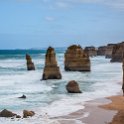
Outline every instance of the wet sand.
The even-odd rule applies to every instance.
[[[118,112],[117,113],[113,118],[113,120],[108,124],[124,124],[124,97],[122,96],[114,96],[107,98],[110,99],[112,102],[106,105],[102,106],[104,109],[111,110],[117,110]]]
[[[112,101],[106,98],[102,98],[100,99],[93,100],[91,101],[87,101],[85,104],[85,109],[80,110],[76,112],[70,114],[66,116],[59,117],[59,119],[62,121],[58,121],[62,124],[76,124],[78,123],[75,123],[79,121],[80,123],[81,124],[108,124],[112,121],[113,117],[114,116],[118,113],[117,112],[116,110],[109,110],[102,107],[101,108],[102,104],[104,106],[106,104],[110,104],[111,102]]]

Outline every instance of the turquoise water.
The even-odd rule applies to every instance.
[[[65,115],[80,109],[84,108],[85,101],[117,94],[121,89],[121,85],[118,83],[121,83],[122,75],[121,63],[109,63],[110,60],[103,57],[97,57],[91,58],[91,72],[64,72],[64,55],[65,49],[64,48],[60,49],[56,49],[57,60],[62,74],[62,80],[55,80],[39,81],[42,77],[43,70],[44,64],[44,58],[46,50],[45,49],[41,50],[0,50],[0,110],[5,108],[19,113],[26,109],[32,110],[36,111],[38,117],[43,113],[47,112],[49,116],[53,117],[54,116],[58,116]],[[69,80],[75,80],[79,83],[80,87],[83,92],[82,94],[68,94],[65,88],[66,85]],[[36,67],[36,71],[30,71],[30,72],[26,70],[26,65],[25,54],[28,53],[32,56],[32,59]],[[27,95],[27,99],[23,100],[19,99],[17,98],[23,94]],[[35,118],[34,120],[32,124],[35,124]],[[4,119],[1,123],[6,122]],[[24,124],[24,119],[22,123]],[[80,104],[77,103],[82,103]],[[25,122],[26,124],[26,119]]]

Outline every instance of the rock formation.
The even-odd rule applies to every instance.
[[[123,97],[124,95],[124,54],[123,57],[123,61],[122,65],[123,75],[123,81],[122,85]],[[124,53],[124,52],[123,51],[123,53]]]
[[[14,113],[12,113],[12,112],[5,109],[4,110],[0,112],[0,117],[13,117],[18,115]]]
[[[97,55],[100,56],[105,56],[106,48],[106,46],[100,46],[99,48],[98,46]]]
[[[30,111],[24,110],[23,113],[23,118],[31,117],[35,115],[35,112],[34,111]]]
[[[30,55],[26,54],[27,66],[27,70],[31,71],[29,70],[35,70],[35,68],[34,63],[33,63],[31,58]]]
[[[80,90],[78,83],[75,81],[74,80],[70,81],[66,86],[66,90],[67,88],[68,93],[82,93]]]
[[[65,66],[65,70],[68,71],[90,71],[90,61],[89,57],[85,51],[81,48],[82,47],[77,45],[73,45],[69,47],[68,48],[66,51],[65,56],[65,60],[64,62]]]
[[[97,55],[97,51],[95,47],[93,46],[89,46],[91,47],[85,47],[84,51],[90,56],[92,57]]]
[[[115,44],[108,44],[106,48],[106,50],[105,54],[106,58],[111,58],[112,56],[112,54],[113,48]]]
[[[61,79],[61,74],[58,66],[57,65],[56,56],[54,50],[55,49],[51,47],[50,46],[47,50],[45,58],[45,65],[43,74],[42,78],[43,80],[52,79]]]
[[[111,62],[122,62],[123,57],[124,43],[124,42],[120,43],[119,43],[115,45],[114,45],[112,53],[112,57]]]
[[[23,95],[20,97],[17,98],[26,99],[26,97],[27,96]]]

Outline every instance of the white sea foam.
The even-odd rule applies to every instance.
[[[98,98],[109,96],[117,94],[120,90],[122,86],[117,82],[121,82],[122,76],[122,68],[120,63],[109,63],[109,60],[107,60],[102,57],[100,57],[92,58],[92,70],[93,71],[84,73],[80,72],[65,72],[64,70],[63,59],[63,55],[62,53],[62,57],[58,58],[59,63],[63,77],[62,80],[57,80],[39,81],[42,77],[43,68],[41,68],[44,64],[44,60],[43,58],[39,58],[33,59],[34,63],[35,63],[36,67],[40,67],[40,68],[35,71],[28,72],[26,71],[26,67],[25,60],[21,59],[20,60],[16,59],[12,60],[10,59],[4,60],[0,60],[0,67],[2,67],[6,69],[1,71],[5,72],[4,73],[0,75],[0,93],[1,97],[0,102],[0,109],[6,108],[14,111],[19,112],[23,110],[24,109],[32,109],[36,112],[36,116],[32,118],[20,120],[18,122],[17,120],[11,121],[8,119],[0,118],[0,124],[30,124],[28,123],[34,124],[38,124],[43,123],[42,117],[39,117],[45,113],[47,113],[51,117],[57,117],[61,116],[66,115],[79,110],[80,109],[84,109],[84,105],[86,101],[92,100]],[[83,92],[82,94],[67,94],[65,87],[65,86],[69,80],[75,80],[79,83],[80,87]],[[26,100],[21,100],[16,97],[18,97],[22,95],[22,94],[26,94],[27,98]],[[10,72],[9,67],[10,68],[19,68],[19,69],[23,68],[23,70],[16,70]],[[75,119],[76,123],[81,123]],[[88,112],[86,116],[88,116]]]

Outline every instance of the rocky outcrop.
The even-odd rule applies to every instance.
[[[106,48],[106,46],[100,46],[99,48],[98,46],[97,55],[100,56],[105,56]]]
[[[86,52],[80,47],[82,46],[77,45],[73,45],[69,47],[68,48],[65,54],[65,60],[64,62],[65,66],[65,70],[68,71],[90,71],[90,59]]]
[[[90,56],[92,57],[97,55],[97,51],[95,47],[93,46],[89,46],[91,47],[85,47],[84,51]]]
[[[30,55],[26,54],[27,66],[27,70],[31,71],[29,70],[35,70],[35,68],[34,63],[33,63],[31,58]]]
[[[124,95],[124,55],[123,57],[123,61],[122,65],[123,75],[123,80],[122,83],[123,81],[122,85],[123,97]]]
[[[78,83],[75,81],[74,80],[70,81],[66,86],[66,90],[67,88],[68,93],[82,93],[80,90]]]
[[[45,58],[45,65],[42,78],[43,80],[52,79],[61,79],[61,77],[62,77],[58,66],[57,65],[56,57],[54,49],[55,48],[49,47],[47,50]]]
[[[113,48],[115,44],[108,44],[106,48],[106,50],[105,54],[106,58],[111,58],[112,56],[112,54]]]
[[[124,49],[124,42],[114,45],[112,53],[112,57],[111,62],[122,62]]]
[[[17,98],[26,99],[26,97],[27,96],[23,95],[20,97]]]
[[[31,117],[35,115],[35,112],[33,111],[24,110],[23,113],[23,118]]]
[[[0,112],[0,117],[13,117],[18,115],[14,113],[5,109]]]

